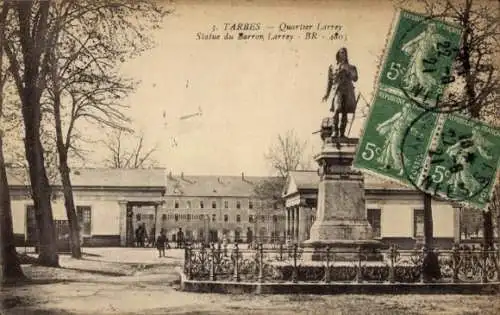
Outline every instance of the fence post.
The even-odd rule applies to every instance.
[[[422,256],[420,268],[420,282],[423,283],[425,282],[424,267],[424,261],[426,256],[427,250],[426,246],[424,245],[421,250]]]
[[[284,243],[280,242],[279,247],[279,260],[282,261],[283,261],[283,244]]]
[[[221,243],[222,242],[218,241],[217,246],[217,261],[223,260],[222,259],[222,252]]]
[[[297,253],[298,245],[296,242],[293,246],[293,265],[292,278],[292,282],[295,283],[297,282]]]
[[[452,283],[457,283],[458,281],[458,268],[460,256],[459,251],[458,245],[455,242],[452,248],[452,264],[453,272],[452,279]]]
[[[240,280],[239,269],[239,252],[238,243],[235,243],[234,248],[234,271],[233,280],[237,282],[241,281]]]
[[[187,273],[188,265],[188,248],[184,248],[184,273],[188,274]]]
[[[326,260],[325,277],[325,283],[329,283],[330,281],[330,246],[327,246],[326,251]]]
[[[390,283],[394,283],[395,281],[395,263],[397,255],[397,250],[395,245],[391,243],[389,256],[390,258],[389,277],[389,281]]]
[[[264,266],[263,261],[263,244],[259,242],[258,247],[259,267],[258,282],[261,283],[263,282],[263,270]]]
[[[200,265],[201,270],[201,274],[204,274],[206,266],[206,259],[207,255],[205,245],[207,244],[203,244],[203,245],[200,251],[200,261],[201,267]]]
[[[190,243],[187,247],[188,255],[187,253],[188,259],[188,269],[187,276],[189,280],[192,280],[192,251],[193,249],[191,244]]]
[[[361,267],[362,265],[361,260],[361,256],[362,250],[361,246],[358,246],[358,263],[356,275],[356,281],[357,283],[361,283],[362,281],[362,276]]]
[[[210,268],[210,274],[209,276],[211,281],[213,281],[216,279],[215,272],[215,264],[216,264],[215,260],[216,256],[215,250],[215,246],[212,242],[211,247],[211,251]]]
[[[488,282],[487,275],[487,251],[485,246],[482,246],[481,248],[482,260],[482,265],[481,272],[482,270],[481,277],[481,283],[486,283]]]

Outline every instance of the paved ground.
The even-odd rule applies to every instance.
[[[176,270],[181,264],[184,253],[180,250],[171,250],[167,252],[168,258],[157,258],[155,250],[149,249],[98,248],[84,250],[85,255],[83,260],[74,260],[67,256],[61,256],[61,268],[50,268],[27,265],[23,266],[26,274],[38,282],[33,284],[0,289],[3,310],[2,314],[247,314],[409,314],[500,314],[500,296],[417,295],[348,295],[326,296],[304,295],[230,295],[186,293],[178,291],[178,277]]]

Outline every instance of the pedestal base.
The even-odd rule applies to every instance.
[[[326,256],[327,248],[329,248],[330,256],[329,261],[356,261],[360,260],[360,254],[362,261],[382,261],[383,257],[379,250],[386,247],[383,243],[377,240],[327,240],[319,241],[309,240],[302,243],[304,250],[303,257],[304,261],[326,261]]]

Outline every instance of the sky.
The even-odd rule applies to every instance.
[[[216,1],[206,2],[185,1],[171,5],[176,11],[166,17],[162,29],[153,34],[158,46],[141,56],[125,64],[123,72],[141,82],[136,92],[126,100],[137,132],[143,132],[149,145],[158,145],[156,157],[161,166],[175,173],[196,174],[238,175],[242,172],[248,175],[269,175],[273,172],[263,155],[279,136],[292,128],[300,139],[309,142],[306,154],[317,154],[321,146],[320,136],[311,134],[320,128],[322,118],[329,116],[329,103],[320,102],[326,90],[327,70],[329,65],[335,62],[335,54],[340,47],[348,48],[350,63],[358,67],[359,79],[354,87],[370,102],[379,59],[378,55],[383,51],[395,10],[389,1],[380,1],[276,2],[272,5],[261,2],[230,2]],[[224,34],[225,23],[260,23],[261,30],[246,34],[271,33],[294,35],[294,40],[197,40],[197,32],[209,34],[215,25],[217,31],[211,34]],[[278,31],[283,22],[289,25],[341,25],[340,39],[332,40],[327,38],[336,31],[321,31],[317,40],[306,40],[304,31]],[[367,104],[361,99],[350,136],[357,137],[364,122],[362,113]],[[182,116],[197,113],[201,110],[201,114],[181,120]],[[230,33],[238,36],[238,30]]]

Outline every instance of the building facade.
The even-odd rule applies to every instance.
[[[366,218],[372,227],[375,238],[389,244],[396,244],[405,249],[414,248],[416,244],[423,242],[423,196],[421,192],[393,182],[385,181],[370,175],[364,175],[366,206]],[[319,177],[316,171],[296,171],[290,173],[284,192],[287,238],[293,241],[302,242],[309,239],[309,231],[314,222],[317,197]],[[459,220],[459,209],[449,203],[432,200],[434,236],[436,246],[443,248],[448,248],[452,246],[453,242],[459,239],[460,227]]]
[[[285,218],[283,210],[253,197],[254,185],[266,177],[224,176],[175,176],[166,173],[164,169],[74,169],[71,174],[75,204],[80,223],[83,246],[136,246],[136,231],[139,225],[144,225],[147,237],[157,236],[161,229],[165,230],[170,241],[175,241],[178,229],[182,228],[186,239],[193,241],[213,241],[222,240],[225,236],[230,241],[238,240],[244,242],[248,240],[276,241],[285,237]],[[11,199],[14,230],[17,246],[36,245],[38,238],[34,207],[25,170],[17,169],[9,169],[8,176]],[[60,183],[56,178],[52,184],[52,209],[58,237],[63,238],[69,234],[66,212]]]
[[[182,228],[186,238],[193,241],[208,242],[221,240],[225,237],[230,242],[237,240],[245,243],[251,241],[273,242],[284,241],[285,235],[285,218],[282,206],[265,200],[260,200],[254,193],[255,185],[268,178],[262,177],[245,176],[242,172],[241,176],[186,176],[182,174],[174,177],[171,173],[167,177],[168,184],[163,207],[164,216],[162,220],[161,228],[166,229],[169,239],[174,239],[179,228]]]
[[[155,210],[157,211],[162,203],[166,181],[164,169],[148,169],[144,170],[126,169],[73,169],[71,175],[75,205],[80,224],[82,241],[84,246],[123,246],[133,244],[134,240],[134,231],[137,227],[134,214],[140,214],[149,224],[153,224]],[[9,169],[8,178],[11,198],[13,225],[17,245],[36,245],[38,238],[34,207],[25,171],[20,169]],[[58,237],[62,238],[69,233],[66,212],[60,182],[54,178],[52,185],[52,210]]]
[[[197,242],[219,241],[225,238],[229,241],[283,242],[287,239],[300,242],[309,239],[309,231],[315,219],[317,192],[319,177],[315,171],[299,171],[290,173],[284,193],[285,207],[256,197],[254,191],[255,185],[269,178],[266,177],[234,176],[191,176],[167,174],[164,169],[74,169],[72,173],[73,192],[84,246],[136,246],[135,231],[139,225],[145,225],[147,236],[157,235],[161,228],[165,230],[170,241],[176,241],[177,231],[181,228],[186,239]],[[387,242],[400,244],[402,248],[411,248],[423,238],[423,198],[420,192],[394,183],[385,182],[371,176],[365,176],[366,216],[375,233],[375,237]],[[33,203],[30,196],[24,170],[8,170],[14,230],[17,245],[36,245],[38,236]],[[433,202],[434,235],[438,246],[448,247],[459,235],[459,211],[449,204],[442,202]],[[52,208],[58,236],[63,237],[68,234],[66,210],[60,184],[55,180],[53,185]]]

